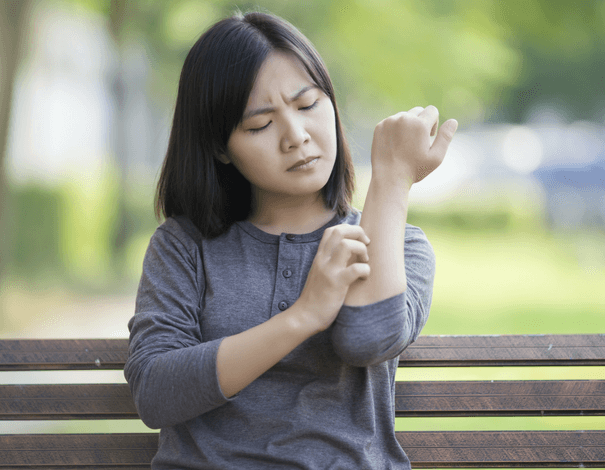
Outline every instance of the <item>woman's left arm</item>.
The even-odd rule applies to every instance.
[[[430,138],[437,131],[439,114],[435,106],[415,109],[384,119],[375,129],[372,147],[372,176],[360,223],[371,241],[367,248],[371,275],[367,279],[355,281],[349,289],[341,312],[334,325],[333,340],[335,348],[344,360],[355,365],[367,365],[394,357],[416,338],[428,315],[434,270],[434,257],[428,241],[417,240],[415,253],[406,254],[406,227],[409,191],[412,185],[427,176],[442,162],[457,126],[455,119],[442,124],[433,143]],[[416,279],[410,279],[419,285],[408,286],[410,274]],[[410,272],[406,275],[406,263]]]

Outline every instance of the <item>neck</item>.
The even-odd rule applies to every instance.
[[[334,217],[335,212],[325,207],[323,196],[319,193],[302,198],[298,197],[287,198],[282,195],[274,198],[267,194],[261,197],[258,193],[254,195],[254,206],[253,215],[249,218],[250,222],[265,232],[278,235],[282,233],[293,233],[298,234],[309,233],[320,228]]]

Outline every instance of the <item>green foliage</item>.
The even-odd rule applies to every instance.
[[[512,228],[514,224],[514,215],[504,208],[495,210],[478,210],[472,211],[460,209],[455,209],[451,211],[428,212],[424,211],[411,209],[407,219],[410,224],[430,229],[431,228],[454,232],[505,232]]]
[[[509,42],[522,54],[523,62],[519,78],[503,90],[497,112],[493,112],[492,120],[506,120],[514,122],[522,122],[529,118],[532,107],[553,103],[566,119],[602,120],[605,113],[605,99],[603,95],[605,70],[605,60],[601,51],[605,48],[605,0],[574,2],[563,0],[516,0],[495,3],[495,20],[500,24],[506,26],[509,32]]]
[[[61,256],[60,231],[62,212],[61,195],[58,189],[49,189],[31,184],[28,184],[13,191],[11,197],[11,213],[12,217],[10,230],[13,234],[11,241],[13,246],[12,251],[14,268],[17,273],[25,275],[42,270],[54,272],[62,270]]]
[[[117,223],[119,211],[117,179],[114,168],[108,167],[91,177],[75,177],[54,188],[31,183],[26,185],[12,185],[10,189],[12,221],[12,227],[10,271],[14,275],[28,280],[30,286],[50,284],[67,286],[71,288],[105,292],[128,288],[138,282],[144,253],[150,237],[157,225],[152,208],[153,193],[149,184],[132,185],[127,195],[125,207],[126,239],[121,248],[116,242],[118,227]]]
[[[419,105],[435,104],[445,118],[456,117],[463,126],[486,119],[520,121],[526,119],[534,106],[555,101],[574,119],[602,118],[605,60],[601,52],[605,47],[605,0],[570,2],[566,0],[515,0],[503,2],[496,0],[367,0],[295,1],[267,0],[236,2],[229,0],[174,0],[169,2],[138,0],[126,2],[124,25],[129,37],[147,43],[153,63],[153,77],[147,85],[154,99],[164,107],[172,107],[181,65],[191,45],[210,24],[237,11],[260,10],[273,12],[293,23],[312,40],[324,58],[332,75],[341,105],[354,122],[381,119],[387,115]],[[75,3],[108,16],[121,0],[70,0]]]

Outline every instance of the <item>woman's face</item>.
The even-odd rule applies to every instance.
[[[260,69],[245,109],[242,121],[232,133],[227,144],[227,154],[220,158],[225,163],[232,163],[251,184],[257,200],[263,201],[263,196],[283,197],[294,196],[309,196],[318,193],[327,183],[336,159],[336,132],[334,108],[328,96],[315,84],[302,65],[294,56],[283,53],[272,53],[267,58]]]

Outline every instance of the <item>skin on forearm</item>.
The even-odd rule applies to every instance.
[[[411,184],[403,179],[387,175],[383,176],[373,173],[365,202],[360,224],[371,241],[367,248],[371,273],[367,279],[358,280],[351,285],[345,298],[345,305],[357,306],[366,305],[386,299],[404,292],[407,288],[404,258],[404,248],[405,230],[408,208],[408,198]]]
[[[227,337],[220,344],[217,356],[217,364],[219,384],[224,395],[230,397],[236,394],[273,366],[305,340],[317,332],[316,327],[309,322],[305,322],[299,306],[295,303],[291,308],[263,323],[241,333]]]

